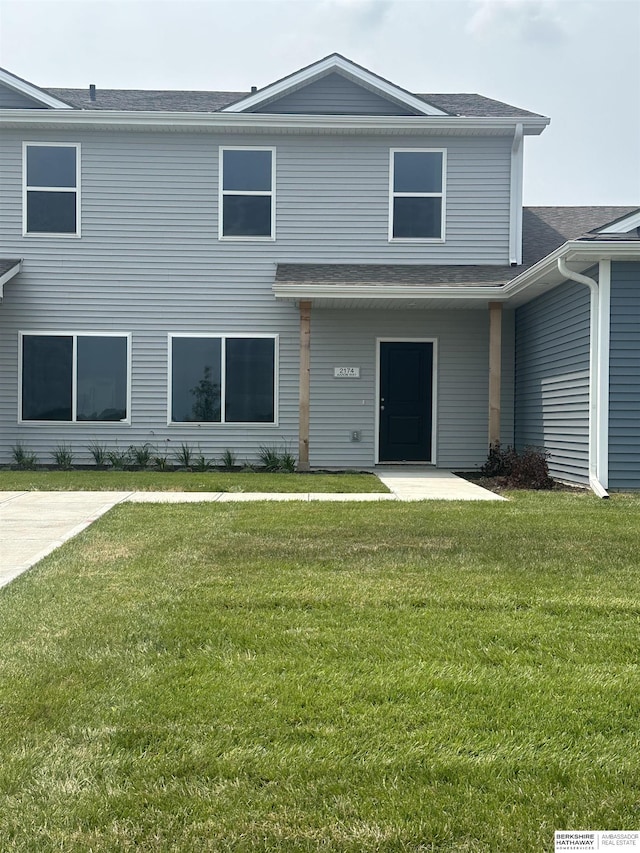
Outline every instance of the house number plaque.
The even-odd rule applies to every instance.
[[[334,378],[360,378],[360,367],[334,367]]]

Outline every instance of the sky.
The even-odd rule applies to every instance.
[[[412,92],[475,92],[551,117],[551,124],[541,136],[526,139],[524,201],[528,205],[640,205],[640,0],[262,0],[0,0],[0,66],[40,86],[159,89],[249,90],[253,84],[259,88],[335,51]]]

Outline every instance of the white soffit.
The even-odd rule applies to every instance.
[[[423,115],[448,116],[448,113],[438,109],[401,88],[354,64],[340,55],[332,55],[308,67],[264,88],[225,108],[220,112],[244,112],[283,96],[332,72],[342,73],[346,77],[381,96],[399,103]]]

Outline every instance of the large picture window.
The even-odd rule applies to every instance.
[[[276,339],[272,337],[238,337],[228,336],[190,337],[174,335],[170,338],[171,369],[170,374],[170,421],[174,423],[275,423]]]
[[[275,235],[274,149],[241,148],[220,148],[220,187],[219,236],[225,238],[248,239],[273,239]]]
[[[22,333],[21,338],[21,358],[22,370],[21,393],[21,420],[26,421],[126,421],[128,417],[128,337],[119,335],[60,334]]]
[[[445,188],[446,154],[445,150],[405,149],[391,150],[390,239],[395,240],[433,240],[442,241],[444,237]]]
[[[24,143],[24,234],[44,234],[80,236],[80,218],[79,165],[80,145]]]

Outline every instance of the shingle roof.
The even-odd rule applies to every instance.
[[[344,264],[303,264],[278,264],[275,281],[281,283],[296,283],[332,285],[379,286],[387,285],[426,286],[446,285],[451,286],[499,286],[505,284],[515,276],[511,268],[507,266],[456,265]]]
[[[566,207],[524,207],[523,218],[523,268],[529,267],[556,249],[568,240],[574,240],[584,238],[593,239],[591,232],[635,211],[637,207],[628,206]]]
[[[20,263],[20,259],[6,259],[0,258],[0,278]]]
[[[76,109],[91,110],[142,111],[216,112],[245,96],[249,93],[239,92],[174,91],[148,90],[96,89],[96,101],[91,100],[89,89],[74,89],[46,88],[47,93],[68,103]]]
[[[451,93],[449,94],[418,94],[417,97],[444,111],[456,116],[479,117],[539,117],[541,115],[477,94]]]
[[[91,101],[88,87],[84,89],[48,88],[42,90],[78,109],[89,110],[205,112],[217,112],[235,102],[249,96],[249,92],[147,90],[96,89],[96,101]],[[451,115],[473,117],[531,117],[537,114],[476,94],[418,94],[417,97]]]
[[[523,209],[523,264],[514,267],[502,265],[432,265],[426,264],[410,265],[388,264],[278,264],[275,282],[335,285],[380,286],[391,284],[410,286],[503,286],[569,240],[594,238],[593,231],[635,211],[636,207],[532,207]]]

